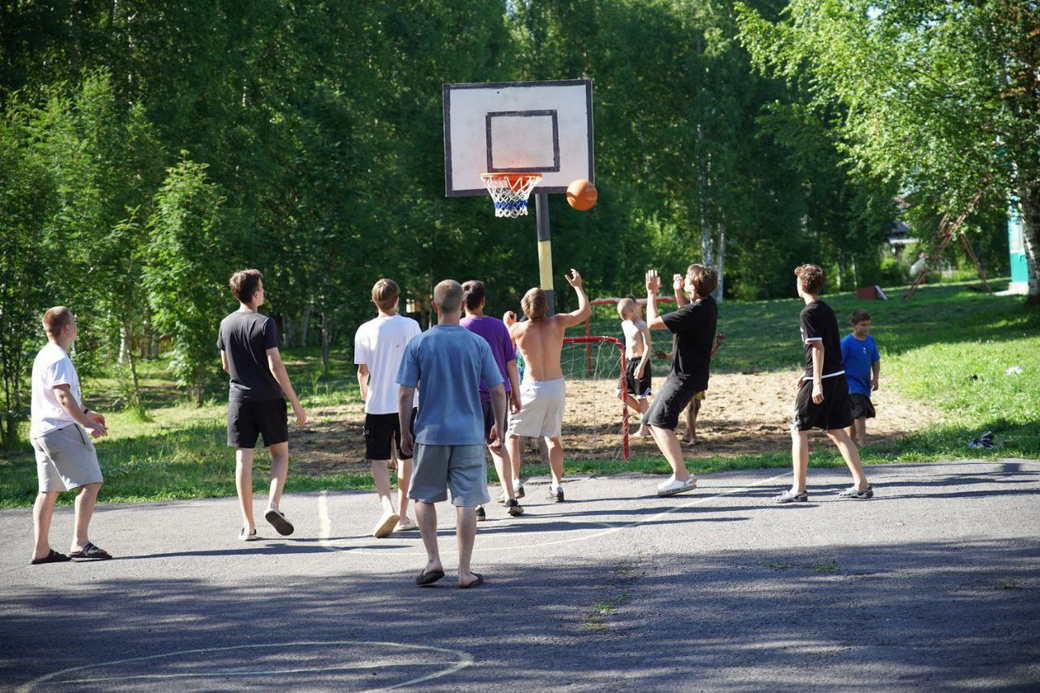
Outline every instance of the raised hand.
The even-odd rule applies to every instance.
[[[646,272],[645,283],[648,292],[655,294],[659,292],[661,284],[660,277],[656,269],[651,269]]]
[[[569,277],[566,273],[564,276],[565,280],[573,287],[578,288],[582,286],[582,278],[579,272],[572,267],[570,271],[571,273]]]
[[[684,291],[685,287],[685,279],[683,275],[676,273],[672,277],[673,285],[673,291],[678,292]]]
[[[515,312],[511,311],[507,311],[503,314],[502,319],[503,323],[508,327],[510,327],[517,322],[517,316]]]

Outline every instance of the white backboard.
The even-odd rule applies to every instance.
[[[574,179],[587,179],[595,183],[592,117],[592,80],[561,80],[563,81],[451,84],[443,85],[445,165],[445,188],[447,196],[471,196],[488,194],[480,174],[487,172],[538,172],[544,175],[534,191],[562,193]]]

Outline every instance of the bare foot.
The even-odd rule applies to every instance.
[[[459,573],[459,587],[465,589],[472,587],[483,582],[483,577],[471,572]]]
[[[698,444],[698,440],[696,436],[692,437],[686,437],[682,438],[682,443],[688,445],[693,446]]]

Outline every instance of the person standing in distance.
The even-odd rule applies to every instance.
[[[83,406],[79,378],[68,352],[79,333],[75,317],[67,307],[57,306],[46,311],[42,321],[48,340],[34,360],[31,379],[31,414],[30,437],[36,456],[39,492],[33,507],[35,547],[31,561],[34,565],[68,561],[72,558],[103,560],[111,558],[110,554],[91,542],[88,536],[89,526],[103,478],[92,439],[108,435],[104,416]],[[58,493],[79,488],[75,501],[73,542],[68,556],[49,547],[49,532]]]
[[[270,490],[265,518],[280,535],[291,535],[295,529],[278,506],[287,476],[289,455],[286,398],[290,400],[298,425],[306,424],[307,416],[294,390],[280,355],[277,328],[273,319],[258,312],[265,298],[261,271],[248,269],[234,273],[229,280],[230,290],[240,304],[239,309],[221,320],[217,343],[223,368],[230,375],[227,426],[227,445],[236,449],[236,483],[243,521],[239,539],[249,541],[258,539],[253,512],[252,466],[257,438],[262,437],[271,457],[271,473]]]

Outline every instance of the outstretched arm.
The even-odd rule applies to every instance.
[[[591,305],[588,300],[582,285],[583,281],[581,276],[576,269],[571,268],[571,276],[563,275],[567,282],[574,288],[577,295],[579,304],[578,309],[570,313],[559,315],[558,318],[564,327],[570,327],[581,323],[588,319],[591,314]]]
[[[658,329],[666,329],[666,325],[658,313],[657,303],[656,305],[657,293],[660,288],[660,277],[656,269],[651,269],[646,272],[647,304],[647,326],[649,330]]]
[[[673,275],[673,293],[677,306],[680,307],[689,303],[689,299],[685,292],[685,281],[683,275],[677,273]]]

